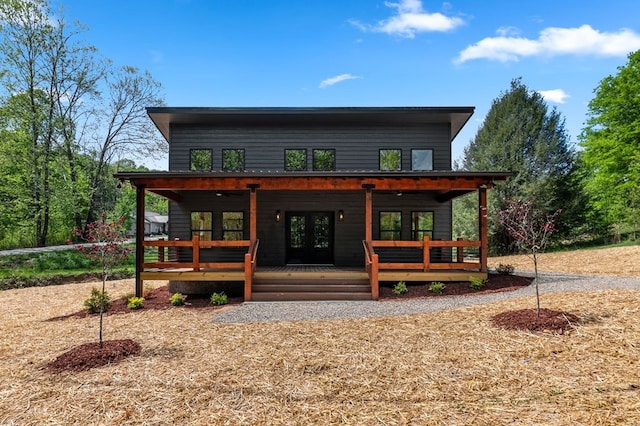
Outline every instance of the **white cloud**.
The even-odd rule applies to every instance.
[[[496,31],[497,34],[502,37],[515,36],[520,34],[521,32],[517,27],[509,26],[499,27]]]
[[[164,61],[164,52],[159,50],[149,50],[149,54],[151,58],[152,62],[156,64],[165,62]]]
[[[584,25],[574,28],[564,28],[550,27],[541,31],[538,39],[534,40],[521,37],[509,36],[512,31],[507,31],[503,28],[498,30],[499,36],[486,38],[460,52],[456,62],[460,63],[471,60],[480,59],[498,60],[503,62],[516,61],[523,57],[532,56],[585,55],[602,56],[626,56],[629,52],[640,49],[640,35],[629,29],[622,29],[617,32],[601,32],[594,29],[589,25]]]
[[[537,92],[547,101],[556,103],[563,104],[571,96],[562,89],[553,89],[551,90],[541,91]]]
[[[416,33],[423,32],[444,32],[452,30],[464,24],[464,20],[457,17],[449,17],[440,13],[428,13],[423,10],[421,0],[401,0],[397,3],[385,2],[386,6],[397,10],[395,15],[374,25],[367,25],[355,20],[350,21],[351,24],[363,31],[383,32],[392,35],[397,35],[409,38],[414,38]]]
[[[354,76],[350,74],[342,74],[337,76],[329,78],[324,80],[320,83],[319,88],[326,88],[347,80],[358,79],[361,77]]]

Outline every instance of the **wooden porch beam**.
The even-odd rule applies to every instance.
[[[324,176],[258,176],[252,177],[239,175],[234,177],[213,176],[209,177],[198,176],[160,177],[136,177],[131,179],[135,186],[142,185],[149,191],[160,193],[167,191],[196,190],[245,190],[252,187],[258,187],[263,190],[360,190],[364,187],[375,187],[375,191],[394,190],[411,191],[475,191],[480,185],[491,186],[492,177],[446,177],[430,176],[414,177],[398,175],[397,177],[337,176],[328,175]]]

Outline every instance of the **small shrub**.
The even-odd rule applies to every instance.
[[[130,309],[134,310],[141,309],[143,306],[144,302],[144,298],[140,297],[132,297],[128,299],[128,302],[127,307]]]
[[[128,303],[129,299],[135,297],[135,293],[133,292],[129,292],[121,296],[121,300]]]
[[[211,303],[215,305],[223,305],[227,304],[228,300],[227,295],[223,292],[219,293],[213,293],[210,299]]]
[[[406,286],[405,282],[401,281],[400,281],[393,287],[392,292],[392,293],[396,295],[400,295],[404,294],[408,292],[407,286]]]
[[[475,290],[479,290],[483,288],[485,284],[485,280],[475,277],[471,277],[469,278],[470,286],[471,288]]]
[[[511,275],[514,273],[514,269],[513,265],[507,264],[499,264],[496,270],[499,274],[504,275]]]
[[[170,301],[171,305],[176,306],[181,306],[185,304],[185,297],[180,293],[175,293],[171,296]]]
[[[101,306],[102,308],[102,312],[106,312],[111,306],[111,298],[106,291],[101,291],[97,288],[93,287],[91,291],[91,296],[84,301],[84,305],[88,312],[92,314],[101,312]]]
[[[440,282],[434,282],[430,284],[428,288],[429,291],[435,293],[441,293],[446,287],[446,285],[444,283]]]

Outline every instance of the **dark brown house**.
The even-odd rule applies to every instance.
[[[144,218],[144,192],[151,192],[169,199],[169,241],[145,241],[141,232],[137,236],[136,293],[141,293],[143,279],[169,279],[174,291],[198,292],[235,287],[247,300],[357,298],[377,298],[379,282],[468,280],[470,276],[487,277],[486,191],[498,180],[507,179],[509,172],[452,172],[451,143],[473,113],[474,107],[251,108],[148,108],[148,114],[169,144],[169,172],[126,172],[115,174],[118,179],[130,182],[137,190],[137,217]],[[479,241],[452,240],[451,199],[472,192],[478,193]]]

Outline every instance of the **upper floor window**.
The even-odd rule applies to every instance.
[[[240,211],[241,212],[223,212],[222,215],[222,239],[226,241],[238,241],[244,239],[244,213]]]
[[[211,171],[212,167],[212,151],[209,149],[190,149],[190,165],[189,169],[192,171]]]
[[[433,212],[419,211],[413,211],[412,214],[412,240],[419,241],[423,240],[424,236],[427,236],[431,239],[433,239],[433,233],[434,219]]]
[[[212,240],[212,233],[213,229],[212,220],[212,212],[198,211],[192,211],[191,214],[191,233],[192,237],[197,235],[200,240],[208,241]]]
[[[245,168],[245,164],[244,149],[222,149],[223,171],[243,171]]]
[[[285,171],[303,171],[307,170],[307,149],[285,149]]]
[[[429,149],[414,149],[411,151],[412,157],[412,170],[421,171],[429,171],[433,170],[433,150]]]
[[[379,149],[379,170],[384,171],[396,171],[401,170],[401,149]]]
[[[313,149],[313,171],[330,171],[335,170],[335,149]]]
[[[380,211],[380,240],[401,240],[401,212],[397,211],[393,212]]]

